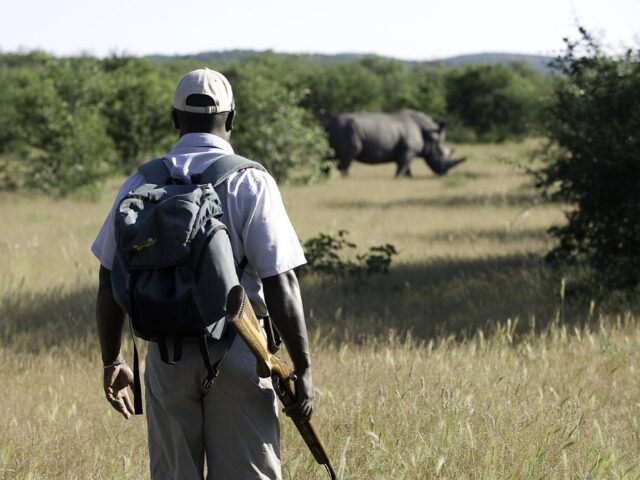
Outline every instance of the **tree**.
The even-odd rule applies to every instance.
[[[233,144],[238,151],[264,164],[271,174],[280,182],[294,182],[311,183],[325,176],[327,171],[325,163],[329,153],[328,143],[322,128],[309,112],[298,105],[304,93],[300,90],[292,89],[262,73],[260,64],[249,62],[233,67],[227,74],[233,86],[237,113],[236,129],[233,134]]]
[[[105,97],[100,111],[105,118],[108,133],[118,153],[122,172],[129,173],[141,163],[167,151],[175,141],[176,136],[171,120],[170,114],[172,102],[173,83],[160,75],[158,70],[148,61],[129,57],[111,57],[103,61]]]
[[[566,224],[553,228],[550,232],[559,240],[559,244],[548,257],[565,262],[580,262],[589,265],[607,288],[629,288],[640,284],[640,57],[638,51],[629,51],[621,57],[605,55],[598,42],[581,27],[579,41],[566,41],[566,51],[554,61],[554,67],[560,75],[556,78],[553,98],[547,113],[546,133],[551,141],[545,159],[547,163],[536,175],[538,187],[554,199],[570,204]]]
[[[373,73],[378,79],[380,83],[380,102],[382,111],[394,111],[404,108],[414,108],[416,104],[418,91],[417,85],[413,80],[410,69],[405,62],[378,57],[370,56],[361,60],[360,64]]]
[[[379,77],[360,63],[355,61],[341,64],[329,65],[315,71],[313,75],[309,75],[305,83],[308,87],[308,92],[301,99],[301,105],[314,114],[322,124],[329,118],[343,112],[362,111],[381,111],[383,107],[382,83]]]
[[[460,122],[473,130],[479,139],[485,141],[502,141],[509,137],[518,137],[527,134],[533,127],[543,100],[542,82],[537,79],[537,74],[521,66],[487,65],[474,65],[460,69],[452,70],[447,79],[446,90],[447,111]]]
[[[446,69],[426,65],[422,65],[415,68],[411,73],[411,82],[416,88],[415,99],[413,104],[406,105],[408,107],[421,111],[435,118],[441,118],[446,116],[447,110],[445,91],[446,91]]]
[[[105,175],[111,170],[115,155],[114,146],[106,133],[106,125],[99,112],[102,95],[97,60],[80,58],[51,61],[46,65],[46,75],[41,74],[40,67],[17,68],[11,73],[10,108],[2,108],[12,113],[13,140],[7,144],[3,143],[3,150],[11,152],[3,160],[11,164],[8,168],[21,178],[13,180],[13,187],[22,185],[57,194],[80,193],[91,196],[96,193]]]

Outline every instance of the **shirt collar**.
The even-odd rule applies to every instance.
[[[221,137],[208,133],[189,133],[184,135],[179,139],[174,148],[174,151],[183,149],[204,148],[216,148],[221,150],[226,153],[232,154],[234,153],[233,149],[229,143]]]

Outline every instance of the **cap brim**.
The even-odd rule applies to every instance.
[[[194,113],[208,114],[221,113],[225,112],[230,110],[218,111],[216,106],[195,106],[185,105],[181,108],[175,108],[178,110]]]

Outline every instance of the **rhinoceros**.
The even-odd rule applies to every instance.
[[[338,168],[343,175],[347,175],[350,164],[354,160],[370,164],[397,162],[396,176],[411,176],[410,163],[415,157],[423,157],[430,168],[438,175],[444,175],[450,169],[466,159],[452,159],[452,152],[444,146],[445,132],[443,124],[438,124],[425,114],[414,110],[405,109],[392,113],[372,113],[368,112],[344,113],[330,120],[326,126],[330,144],[338,161]]]

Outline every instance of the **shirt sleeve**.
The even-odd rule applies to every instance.
[[[144,183],[142,175],[137,173],[127,179],[122,185],[116,197],[112,207],[107,216],[98,234],[91,247],[91,251],[99,261],[101,265],[110,270],[112,269],[116,244],[115,240],[114,219],[116,210],[120,202],[124,197],[128,193]]]
[[[286,211],[280,192],[275,181],[271,175],[256,169],[247,169],[239,176],[237,193],[238,209],[242,211],[242,218],[241,235],[244,252],[249,264],[261,279],[283,273],[306,263],[302,247]]]

